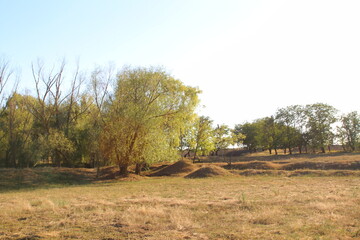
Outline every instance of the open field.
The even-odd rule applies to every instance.
[[[27,176],[31,170],[24,170],[27,177],[14,172],[19,181],[28,181],[28,187],[17,189],[16,185],[4,189],[5,184],[9,184],[5,177],[1,176],[2,190],[0,197],[0,239],[185,239],[360,239],[360,181],[357,170],[314,170],[302,169],[290,170],[238,169],[222,170],[230,172],[225,176],[202,178],[185,178],[177,172],[176,177],[131,177],[127,179],[103,180],[94,180],[94,171],[85,169],[76,171],[63,169],[63,175],[52,169],[40,169],[42,174],[32,172],[32,177]],[[340,156],[324,156],[314,159],[308,158],[304,161],[299,158],[287,161],[304,162],[326,162],[339,164],[343,161],[349,163],[357,162],[358,154],[345,154]],[[244,176],[243,171],[270,171],[269,174],[256,174]],[[206,163],[193,165],[193,174],[202,164],[209,168]],[[308,174],[290,175],[298,170]],[[330,173],[349,172],[348,176]],[[152,171],[164,171],[164,166],[160,167]],[[49,185],[44,183],[50,180],[57,184]],[[31,180],[37,179],[38,184],[31,184]],[[68,185],[76,183],[81,178],[80,185]],[[245,164],[250,162],[243,161],[235,164]],[[272,160],[266,163],[276,164]],[[216,163],[221,167],[223,163]],[[280,171],[284,173],[275,175]]]

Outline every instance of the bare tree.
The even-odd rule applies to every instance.
[[[105,116],[104,118],[105,108],[106,102],[109,102],[111,94],[111,86],[115,78],[115,70],[114,66],[109,64],[108,68],[102,68],[98,67],[92,72],[91,79],[91,90],[94,102],[96,107],[91,134],[93,146],[91,154],[92,163],[93,167],[97,167],[97,176],[99,175],[100,169],[101,161],[105,161],[104,157],[101,155],[99,139],[101,134],[101,130],[105,122]]]
[[[110,65],[106,68],[102,69],[103,68],[97,68],[97,69],[93,71],[91,78],[91,84],[94,101],[96,105],[97,109],[100,114],[104,111],[105,102],[110,99],[110,91],[111,85],[114,80],[115,76],[115,70],[114,66],[109,64]]]
[[[5,96],[4,91],[5,93],[5,87],[9,81],[12,75],[13,75],[13,71],[10,69],[9,62],[4,59],[0,59],[0,106],[2,106]]]
[[[38,60],[36,65],[32,64],[32,70],[36,93],[36,102],[30,102],[28,106],[30,111],[41,126],[41,134],[47,139],[45,143],[54,145],[49,147],[54,156],[53,157],[57,165],[60,165],[62,158],[69,163],[68,154],[74,150],[74,147],[69,135],[69,130],[77,121],[80,116],[86,113],[91,104],[91,101],[82,95],[81,87],[84,83],[85,79],[79,70],[79,64],[76,68],[70,82],[70,90],[64,90],[65,80],[65,68],[66,64],[64,59],[57,68],[53,67],[50,72],[46,72],[44,65],[41,61]],[[51,141],[52,138],[57,139],[57,140]]]

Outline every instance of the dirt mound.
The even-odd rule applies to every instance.
[[[320,170],[359,170],[360,168],[360,161],[352,162],[312,162],[304,161],[306,162],[291,163],[283,165],[280,169],[287,170],[307,169]]]
[[[190,175],[184,176],[187,178],[202,178],[218,176],[227,176],[232,175],[230,172],[221,167],[217,166],[205,166],[207,167],[203,167],[189,174]]]
[[[166,176],[183,175],[191,172],[197,169],[197,166],[187,160],[180,160],[180,161],[161,169],[158,171],[154,173],[150,174],[150,176]]]
[[[98,178],[100,180],[109,180],[114,179],[119,176],[119,168],[116,166],[111,166],[107,167],[102,167],[100,170]]]
[[[252,169],[271,170],[275,170],[279,168],[281,166],[278,164],[261,161],[250,161],[252,162],[241,163],[237,163],[225,166],[223,167],[229,170],[234,169],[241,170]]]
[[[272,170],[253,169],[247,169],[249,170],[233,170],[232,173],[237,174],[243,176],[254,176],[258,175],[273,176],[278,176],[287,175],[286,171]]]

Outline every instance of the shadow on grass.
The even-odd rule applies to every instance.
[[[237,162],[241,162],[262,161],[266,162],[277,161],[284,161],[283,163],[289,163],[285,161],[290,161],[293,159],[302,158],[310,159],[308,160],[314,159],[314,160],[318,158],[342,156],[359,156],[360,158],[360,152],[351,152],[353,153],[345,152],[335,152],[333,153],[328,153],[308,154],[304,153],[300,154],[299,153],[283,155],[274,155],[276,154],[271,155],[259,156],[255,155],[253,156],[249,155],[233,156],[234,157],[228,156],[212,156],[201,160],[202,163],[221,162],[230,162],[228,161]]]
[[[69,186],[91,184],[95,183],[96,179],[96,173],[93,169],[85,170],[76,169],[58,168],[33,168],[31,169],[0,169],[0,193],[12,191],[25,190],[29,190],[43,188],[65,187]]]

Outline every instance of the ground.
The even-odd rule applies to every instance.
[[[9,182],[4,177],[0,178],[0,183],[3,187],[0,196],[0,239],[159,239],[360,239],[360,180],[357,169],[340,169],[345,161],[348,166],[354,167],[360,155],[356,154],[334,154],[315,157],[290,157],[278,160],[264,159],[269,164],[275,164],[276,169],[228,169],[229,173],[224,176],[201,178],[187,178],[188,173],[180,174],[176,172],[175,177],[131,177],[127,180],[120,178],[109,180],[94,181],[91,170],[84,170],[79,184],[75,184],[74,172],[67,173],[66,177],[59,175],[52,184],[45,184],[45,176],[49,176],[49,169],[41,169],[43,175],[38,174],[33,179],[41,179],[38,184],[31,184],[31,179],[14,175],[20,181],[28,181],[25,188],[15,184],[5,188]],[[284,170],[284,165],[314,161],[321,165],[309,165],[324,167],[324,162],[331,163],[334,169],[296,169]],[[246,160],[237,159],[237,164],[247,164],[251,168],[249,161],[262,162],[263,158]],[[198,163],[191,171],[208,168],[210,163]],[[165,165],[153,169],[152,172],[164,171]],[[218,163],[213,165],[225,167],[229,164]],[[250,170],[253,174],[243,174]],[[297,171],[302,174],[292,174]]]

